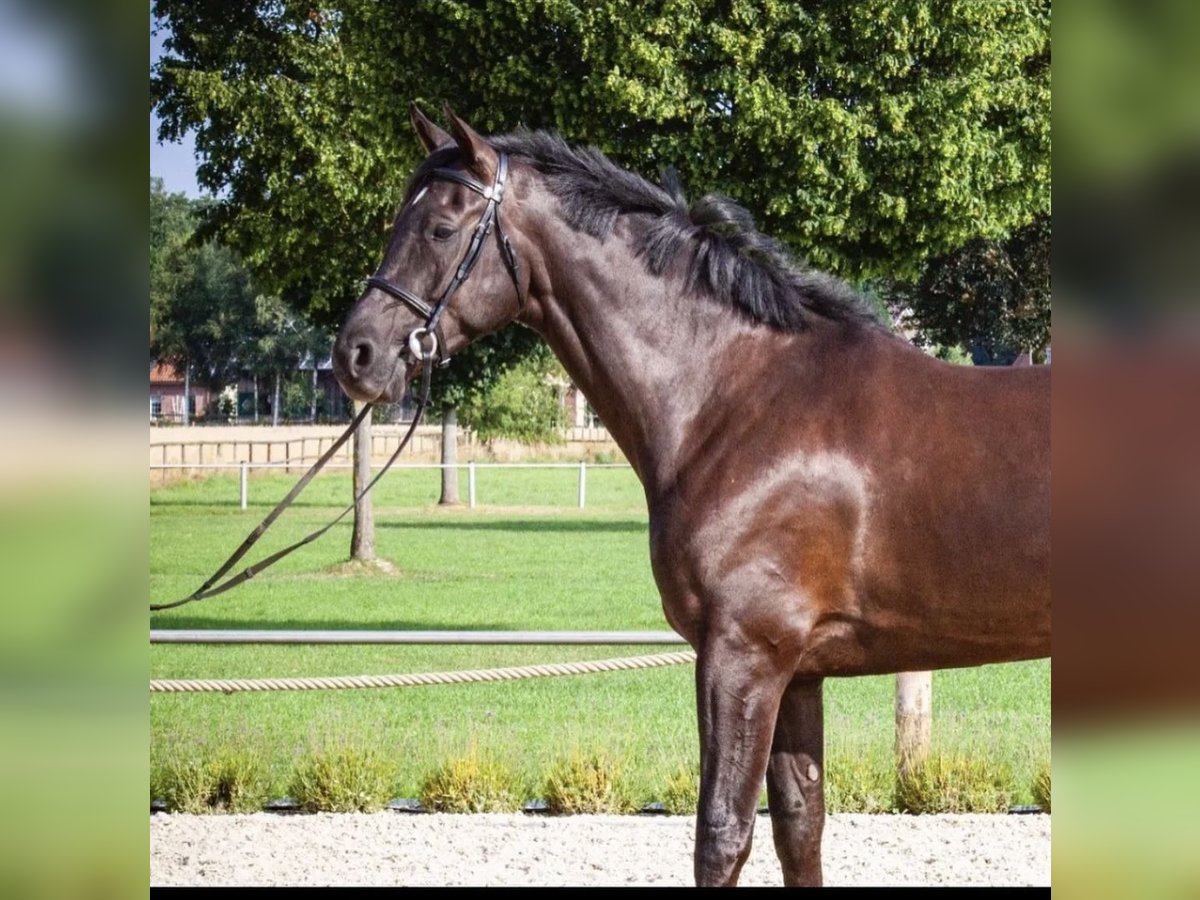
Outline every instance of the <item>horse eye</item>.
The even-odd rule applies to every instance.
[[[451,225],[442,223],[438,225],[434,228],[433,235],[437,240],[445,240],[453,236],[457,233],[457,228]]]

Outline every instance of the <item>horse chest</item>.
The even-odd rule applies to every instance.
[[[837,468],[835,479],[824,469],[816,472],[811,460],[720,491],[707,490],[708,503],[687,502],[685,493],[651,510],[651,561],[667,619],[676,630],[695,645],[712,625],[734,621],[777,646],[810,644],[816,622],[831,615],[844,622],[855,618],[861,561],[866,497],[859,484],[847,486],[845,472]]]

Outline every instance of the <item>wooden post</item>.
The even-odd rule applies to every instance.
[[[581,510],[585,507],[586,493],[586,462],[581,460],[579,464],[578,481],[578,506]]]
[[[443,410],[441,438],[441,491],[439,505],[459,505],[457,457],[457,412],[455,407],[447,407]],[[469,505],[473,508],[473,498]]]
[[[240,507],[243,511],[247,508],[248,496],[248,466],[245,461],[241,461],[240,466]]]
[[[190,381],[190,359],[185,363],[184,370],[184,382],[183,413],[182,424],[186,426],[190,425],[190,405],[189,403],[191,390]]]
[[[474,509],[476,506],[476,467],[473,460],[468,463],[468,502],[469,508]],[[457,478],[457,472],[455,469],[455,474]]]
[[[932,672],[897,672],[895,694],[895,749],[898,776],[904,778],[926,759],[930,751],[932,712]]]
[[[370,562],[376,558],[372,498],[369,492],[355,503],[352,538],[351,559]],[[352,442],[354,450],[353,495],[356,499],[371,480],[372,447],[371,424],[371,415],[366,415],[356,430]],[[361,409],[360,405],[356,402],[356,410]]]

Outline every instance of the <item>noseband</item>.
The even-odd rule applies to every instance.
[[[499,215],[499,208],[503,199],[508,175],[508,154],[500,153],[495,180],[491,186],[486,186],[462,172],[446,168],[437,168],[432,171],[432,176],[457,182],[483,196],[487,204],[473,235],[469,246],[451,281],[435,304],[431,306],[416,294],[377,275],[367,279],[368,286],[381,290],[402,302],[425,319],[424,325],[413,330],[409,335],[406,343],[414,361],[436,359],[440,366],[450,361],[440,326],[440,320],[450,300],[461,285],[465,283],[481,255],[485,239],[495,225],[500,242],[501,255],[517,290],[518,314],[524,309],[525,297],[520,281],[518,261],[510,240],[504,232]],[[425,347],[427,337],[433,346]]]

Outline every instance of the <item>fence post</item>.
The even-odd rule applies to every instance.
[[[240,507],[243,511],[247,508],[248,490],[248,463],[243,459],[240,463],[240,473],[239,477],[240,483]]]
[[[586,462],[582,460],[579,464],[578,483],[578,506],[581,510],[585,507],[586,495]]]
[[[895,751],[898,777],[904,778],[924,761],[929,754],[931,738],[932,702],[932,672],[897,672],[895,692]]]
[[[468,463],[468,502],[469,508],[474,509],[476,506],[476,472],[475,463],[472,461]]]

